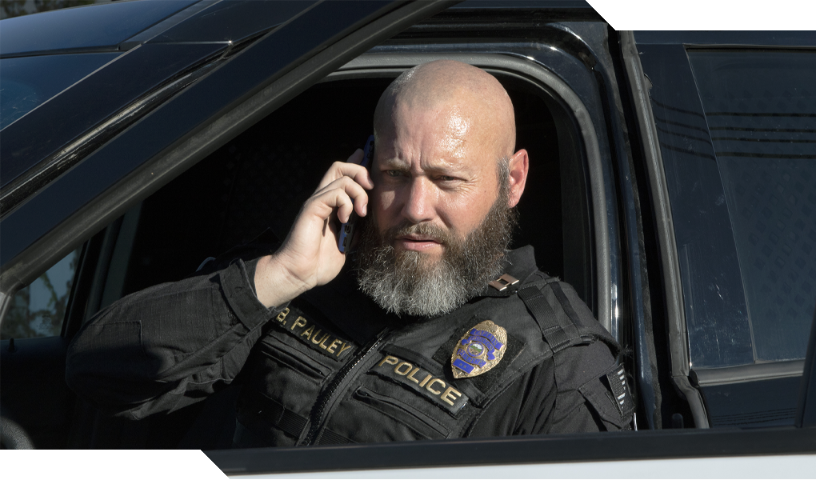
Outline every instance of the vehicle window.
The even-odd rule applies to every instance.
[[[17,291],[11,300],[11,304],[3,320],[0,335],[1,339],[59,336],[79,259],[81,249],[76,249],[58,262],[33,282]]]
[[[0,61],[0,122],[0,131],[5,127],[103,65],[118,56],[118,53],[95,53],[93,54],[51,55],[16,58],[7,58]]]
[[[744,296],[744,312],[730,320],[743,334],[711,340],[709,331],[689,325],[692,363],[695,367],[726,366],[805,358],[809,330],[816,304],[816,159],[814,148],[816,136],[816,53],[804,51],[720,51],[690,50],[688,54],[710,133],[723,190],[730,221]],[[685,264],[681,261],[684,276],[705,265]],[[698,320],[706,318],[704,305],[694,304],[702,310],[694,313]],[[731,350],[730,356],[707,350]]]
[[[328,80],[312,87],[210,155],[146,199],[123,217],[108,267],[101,308],[122,297],[160,283],[175,281],[194,274],[205,259],[216,256],[216,263],[241,255],[250,258],[266,254],[275,241],[285,237],[298,212],[333,161],[342,161],[370,135],[375,106],[393,77]],[[580,201],[576,201],[577,192],[584,192],[583,177],[576,172],[582,159],[569,153],[574,150],[559,133],[557,124],[541,92],[508,81],[506,88],[516,107],[517,144],[526,148],[535,161],[520,208],[519,234],[514,246],[534,245],[537,263],[554,275],[564,276],[567,267],[564,257],[591,242],[583,236],[589,219],[581,214]],[[226,445],[231,444],[236,423],[228,407],[220,413],[202,414],[202,425],[224,424],[224,429],[207,427],[207,433],[195,438],[193,445],[223,445],[222,432],[229,432]],[[398,401],[384,412],[375,409],[374,416],[402,415]],[[359,394],[365,409],[382,391]],[[440,436],[434,427],[419,426],[421,435]],[[420,397],[402,395],[421,406]],[[571,275],[580,279],[580,271]]]
[[[17,17],[34,13],[47,12],[53,10],[57,10],[64,8],[76,7],[82,5],[90,5],[96,3],[107,3],[108,0],[45,0],[38,2],[1,2],[0,4],[3,8],[0,12],[0,19],[11,17]]]
[[[816,206],[816,162],[811,148],[816,141],[816,103],[810,92],[816,75],[816,56],[809,52],[688,50],[694,85],[685,95],[699,94],[701,103],[680,105],[664,92],[666,104],[653,97],[663,151],[682,280],[691,365],[696,369],[728,367],[804,358],[808,333],[816,301],[816,223],[813,211]]]
[[[138,218],[138,229],[128,251],[130,256],[121,295],[126,295],[162,282],[177,280],[192,273],[207,257],[220,255],[267,232],[265,239],[284,239],[300,208],[333,161],[344,161],[369,135],[375,106],[381,94],[393,78],[357,80],[338,80],[317,85],[212,154],[195,167],[145,200]],[[526,190],[519,205],[520,223],[513,246],[535,245],[537,263],[549,273],[561,277],[567,276],[582,287],[579,291],[590,302],[591,281],[582,278],[582,272],[568,271],[563,257],[583,255],[579,250],[588,249],[589,240],[582,235],[586,230],[576,192],[584,192],[578,176],[573,170],[579,161],[568,154],[559,160],[559,144],[555,121],[541,98],[514,85],[507,85],[509,93],[516,107],[518,145],[525,147],[536,162],[527,183],[539,187]],[[325,105],[333,108],[316,119],[310,114]],[[287,181],[277,181],[279,172],[287,172]],[[314,138],[314,131],[324,132],[319,143]],[[562,191],[562,182],[571,187]]]

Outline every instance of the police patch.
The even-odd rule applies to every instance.
[[[469,330],[457,344],[451,358],[451,365],[454,378],[468,378],[477,376],[490,370],[500,362],[507,348],[507,335],[506,330],[489,320],[485,320]]]
[[[385,355],[371,370],[380,375],[407,386],[424,396],[431,399],[439,406],[456,416],[468,402],[468,397],[445,381],[443,376],[436,376],[418,366],[391,355]]]

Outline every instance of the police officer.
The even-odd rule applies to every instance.
[[[132,294],[102,312],[85,326],[69,348],[67,381],[82,397],[109,412],[132,419],[175,410],[201,400],[239,378],[243,384],[237,405],[236,446],[283,446],[612,430],[629,428],[634,408],[623,369],[617,361],[618,347],[570,287],[536,269],[532,247],[506,251],[529,166],[526,150],[515,151],[514,109],[503,87],[487,72],[459,62],[437,60],[404,72],[382,95],[374,115],[375,153],[370,170],[359,165],[363,155],[358,149],[347,162],[332,165],[275,253],[254,259],[236,259],[219,270]],[[359,234],[350,253],[338,250],[339,222],[348,222],[353,212],[360,217]]]

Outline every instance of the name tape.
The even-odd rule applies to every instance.
[[[296,337],[303,343],[325,355],[335,359],[341,359],[353,353],[355,349],[351,343],[335,336],[328,332],[322,330],[318,325],[302,316],[289,315],[291,312],[290,308],[286,308],[277,315],[275,319],[284,330]]]

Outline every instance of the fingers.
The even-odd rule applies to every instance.
[[[340,222],[348,222],[354,207],[352,199],[344,190],[338,189],[330,189],[318,197],[326,205],[336,208],[336,213],[337,217]]]
[[[314,194],[310,202],[322,203],[323,207],[318,207],[319,212],[314,212],[322,218],[329,218],[332,208],[337,208],[337,217],[342,222],[347,222],[352,212],[356,210],[357,214],[364,217],[367,213],[368,196],[364,188],[350,178],[343,176],[328,185]]]
[[[349,158],[347,162],[334,162],[322,179],[317,188],[316,192],[321,190],[334,181],[343,177],[349,177],[362,186],[367,189],[372,189],[374,185],[372,181],[368,170],[358,164],[363,160],[363,150],[357,149]]]
[[[356,207],[357,213],[365,217],[368,200],[368,194],[360,185],[349,177],[344,176],[339,178],[323,188],[315,192],[314,196],[320,195],[327,191],[335,189],[342,189],[353,201]]]

